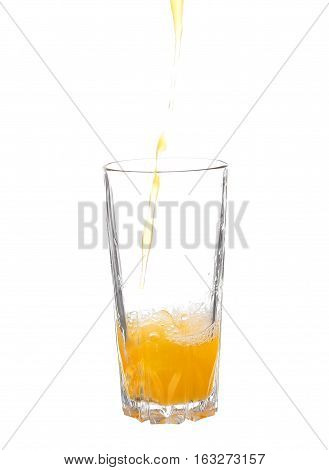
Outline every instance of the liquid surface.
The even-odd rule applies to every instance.
[[[219,347],[219,327],[218,323],[209,326],[209,319],[204,315],[189,315],[185,313],[173,316],[163,310],[141,320],[130,318],[127,323],[127,341],[122,334],[120,328],[117,329],[119,349],[124,386],[130,399],[151,401],[163,405],[171,405],[203,400],[209,397],[213,388]]]

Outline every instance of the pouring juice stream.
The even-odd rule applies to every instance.
[[[167,147],[166,138],[163,132],[158,139],[155,155],[155,166],[150,194],[149,198],[147,219],[144,227],[142,239],[142,269],[140,285],[143,289],[145,282],[148,261],[153,238],[155,213],[160,185],[160,176],[158,172],[158,163],[159,155],[165,151]],[[178,61],[180,53],[181,41],[183,26],[183,14],[184,0],[170,0],[175,36],[175,50],[172,76],[168,111],[172,112],[173,108],[175,92],[176,81]]]

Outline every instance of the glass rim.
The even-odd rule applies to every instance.
[[[184,173],[206,171],[220,169],[224,169],[228,167],[228,164],[222,160],[198,157],[163,157],[156,173]],[[112,161],[104,165],[103,168],[105,172],[110,172],[110,171],[122,173],[149,173],[153,174],[155,170],[155,164],[156,162],[155,157],[144,158],[128,159],[117,161]],[[186,168],[178,169],[164,169],[160,167],[169,162],[169,160],[177,163],[177,161],[184,161],[189,162]],[[127,168],[127,164],[132,165],[143,162],[148,162],[153,164],[150,169]],[[200,166],[198,165],[193,167],[192,163],[195,164],[196,160],[200,162]]]

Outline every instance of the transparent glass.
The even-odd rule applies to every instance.
[[[217,411],[218,391],[218,367],[220,343],[222,292],[224,265],[224,246],[226,211],[227,165],[220,161],[211,162],[205,159],[174,159],[163,157],[159,163],[158,174],[160,185],[155,212],[152,245],[147,253],[148,257],[144,286],[142,280],[142,240],[145,226],[151,228],[149,214],[150,194],[154,173],[154,159],[143,159],[111,163],[105,166],[105,176],[108,238],[115,300],[115,319],[120,375],[122,403],[124,414],[142,421],[148,420],[152,423],[180,423],[186,419],[194,421],[213,415]],[[201,176],[197,188],[192,189]]]

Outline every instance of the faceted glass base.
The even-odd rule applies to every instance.
[[[125,392],[122,393],[122,399],[123,411],[125,415],[136,419],[141,422],[148,421],[152,424],[179,424],[187,420],[195,421],[212,416],[217,412],[217,392],[215,388],[210,396],[205,400],[194,402],[190,402],[186,404],[178,404],[167,406],[142,400],[137,401],[129,399]]]

